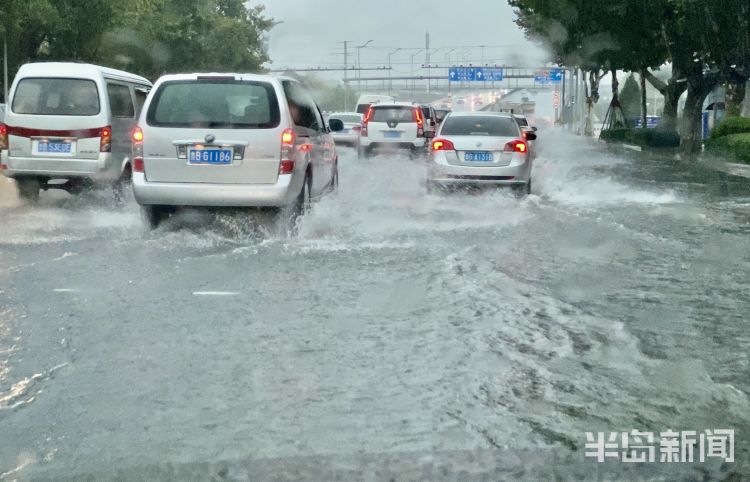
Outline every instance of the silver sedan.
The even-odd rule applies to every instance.
[[[360,137],[363,119],[363,115],[355,112],[349,113],[333,113],[329,115],[329,120],[337,119],[343,122],[344,126],[343,130],[336,132],[332,132],[332,136],[336,145],[346,145],[358,148],[360,143]]]
[[[430,191],[436,187],[465,186],[469,185],[480,186],[494,185],[511,187],[521,194],[528,194],[531,190],[531,173],[532,161],[529,151],[528,142],[537,138],[534,132],[522,132],[512,114],[476,112],[453,112],[446,117],[432,143],[431,156],[428,166],[427,186]]]

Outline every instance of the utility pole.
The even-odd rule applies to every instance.
[[[346,80],[348,76],[348,47],[349,41],[344,41],[344,79]],[[348,111],[348,107],[349,87],[347,82],[344,82],[345,97],[344,102],[345,102],[344,107],[344,111]]]
[[[8,61],[7,38],[7,30],[4,29],[4,80],[3,89],[4,95],[3,100],[4,98],[4,103],[8,103]]]
[[[373,40],[368,40],[368,41],[361,45],[357,47],[356,46],[357,52],[357,67],[361,69],[361,62],[360,55],[361,49],[366,48],[369,44],[373,42]],[[361,94],[361,83],[358,79],[358,89]],[[360,75],[358,70],[357,77],[359,80]]]
[[[431,92],[430,91],[430,81],[429,77],[431,72],[429,68],[430,62],[430,35],[428,30],[425,37],[425,63],[428,67],[427,93]]]
[[[391,95],[392,87],[392,72],[391,67],[392,69],[391,59],[392,55],[404,49],[398,48],[388,54],[388,64],[389,72],[388,91],[388,95]]]
[[[414,77],[414,58],[421,53],[422,50],[420,49],[411,56],[411,64],[410,73],[411,77]],[[415,81],[416,80],[412,79],[412,100],[414,96],[415,86]]]

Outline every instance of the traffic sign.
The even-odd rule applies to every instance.
[[[534,78],[535,83],[545,84],[550,83],[559,83],[563,80],[564,70],[562,69],[551,69],[549,70],[543,70],[537,72]]]
[[[474,82],[497,81],[503,81],[503,69],[499,67],[451,67],[449,70],[448,80],[452,82]]]

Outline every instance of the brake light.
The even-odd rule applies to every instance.
[[[455,150],[455,146],[450,140],[444,139],[435,139],[432,144],[432,149],[435,151],[451,151]]]
[[[281,138],[281,146],[280,161],[279,174],[293,174],[295,161],[294,160],[294,151],[296,136],[294,130],[290,128],[288,128],[283,131]]]
[[[361,136],[364,137],[368,137],[368,124],[372,117],[374,112],[374,110],[372,106],[370,106],[363,120],[363,122],[361,128]]]
[[[133,172],[139,173],[143,173],[145,172],[145,168],[144,159],[141,157],[135,157],[133,161]]]
[[[110,125],[101,129],[100,134],[100,152],[111,152],[112,131]]]
[[[413,113],[414,117],[413,117],[417,124],[417,137],[424,137],[424,120],[422,112],[420,108],[414,108]]]
[[[7,125],[3,124],[5,123],[0,123],[0,150],[7,150],[9,147],[8,134],[8,130]]]
[[[504,147],[504,152],[511,152],[526,153],[528,149],[527,145],[524,141],[520,140],[516,140],[507,143]]]
[[[132,135],[132,140],[137,143],[139,143],[143,141],[144,137],[142,130],[140,127],[136,127],[133,132]]]

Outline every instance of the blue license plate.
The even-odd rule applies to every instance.
[[[190,149],[188,153],[188,160],[190,164],[205,164],[224,165],[232,163],[233,155],[233,151],[230,149]]]
[[[465,161],[470,162],[494,162],[493,154],[490,152],[465,152]]]
[[[43,153],[71,153],[71,143],[65,142],[39,142],[38,147],[38,152]]]
[[[401,132],[397,131],[385,131],[384,133],[384,137],[387,138],[400,138],[401,136]]]

